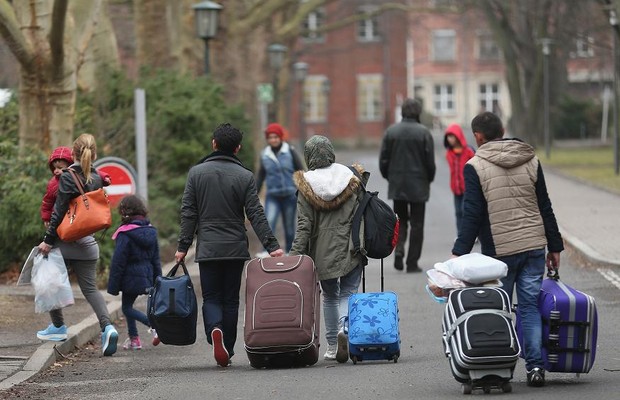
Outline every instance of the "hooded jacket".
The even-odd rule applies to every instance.
[[[161,276],[162,272],[156,229],[150,224],[148,219],[140,218],[132,220],[129,224],[124,224],[119,227],[112,237],[116,242],[114,253],[111,261],[107,292],[115,296],[120,292],[138,295],[146,293],[148,289],[153,286],[156,277]]]
[[[348,167],[334,162],[335,158],[330,142],[319,139],[315,141],[316,136],[308,141],[304,150],[307,165],[311,169],[307,172],[297,171],[294,175],[294,180],[298,190],[297,210],[298,214],[297,229],[290,255],[306,254],[314,260],[320,280],[337,278],[345,275],[359,265],[367,265],[367,257],[355,252],[351,237],[351,229],[353,217],[358,205],[358,199],[362,189],[361,182]],[[364,176],[364,169],[357,164],[355,168]]]
[[[195,234],[197,238],[195,261],[199,262],[219,260],[250,260],[245,222],[246,215],[263,246],[267,251],[272,252],[280,247],[269,226],[258,197],[254,178],[252,172],[245,168],[239,159],[233,155],[219,151],[215,151],[205,158],[201,162],[190,169],[182,199],[181,210],[181,224],[178,242],[178,251],[187,252],[193,241]]]
[[[465,136],[461,128],[458,124],[451,124],[446,130],[444,137],[444,145],[446,149],[446,160],[447,160],[450,172],[450,187],[454,195],[460,196],[464,194],[465,190],[465,185],[463,173],[464,167],[468,160],[472,158],[475,154],[471,147],[467,143]],[[448,135],[454,135],[462,147],[457,151],[451,147],[447,139]]]
[[[461,230],[451,253],[458,256],[469,253],[474,245],[475,237],[479,237],[482,254],[501,257],[547,247],[550,252],[559,252],[563,250],[563,243],[548,194],[541,166],[531,146],[517,139],[503,139],[488,142],[480,146],[476,154],[466,165],[464,170],[465,184],[464,212]]]
[[[52,213],[54,204],[58,190],[60,176],[53,175],[48,182],[45,194],[43,197],[40,211],[41,219],[46,222],[50,220]],[[52,172],[54,171],[53,162],[60,160],[67,162],[67,165],[71,165],[73,161],[71,152],[71,148],[62,146],[54,149],[50,155],[48,161],[48,166]]]
[[[46,222],[50,220],[57,195],[60,177],[55,175],[53,175],[48,182],[45,195],[44,195],[40,209],[41,219]],[[53,174],[54,171],[53,162],[59,160],[66,161],[69,166],[73,163],[72,153],[72,149],[68,147],[62,146],[55,148],[48,160],[48,165]],[[103,186],[108,186],[110,183],[110,178],[109,174],[101,171],[97,171],[101,178]]]

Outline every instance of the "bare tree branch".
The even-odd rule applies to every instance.
[[[10,3],[6,0],[0,0],[0,34],[4,39],[13,54],[24,69],[28,71],[32,70],[34,63],[34,52],[28,41],[25,38],[20,29],[13,9]]]
[[[64,61],[64,36],[66,17],[68,4],[68,0],[55,0],[53,5],[51,27],[49,37],[49,43],[51,52],[52,66],[53,69],[52,74],[53,77],[60,77],[62,72]]]
[[[96,0],[92,6],[91,12],[90,14],[88,23],[84,23],[84,30],[81,35],[78,39],[77,44],[77,54],[76,71],[79,71],[84,62],[86,52],[90,42],[94,35],[99,21],[99,17],[101,10],[102,0]]]

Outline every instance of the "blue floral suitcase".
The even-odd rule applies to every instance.
[[[400,344],[398,298],[396,293],[388,291],[383,291],[383,260],[381,260],[381,292],[361,293],[354,294],[349,297],[348,307],[349,313],[348,322],[349,356],[355,365],[358,361],[371,360],[390,360],[396,363],[400,355]]]
[[[595,301],[593,297],[571,287],[560,280],[557,274],[549,273],[549,279],[544,279],[542,285],[538,303],[543,323],[543,344],[542,353],[546,371],[552,372],[585,373],[589,372],[595,360],[598,325],[598,319]],[[522,344],[522,338],[519,314],[517,312],[517,332]]]

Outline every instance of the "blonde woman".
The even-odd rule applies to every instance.
[[[60,177],[58,192],[51,217],[43,241],[38,247],[40,252],[47,255],[53,247],[60,247],[66,265],[72,269],[77,277],[80,289],[98,317],[101,329],[102,351],[104,356],[110,356],[116,352],[118,339],[118,333],[112,324],[105,301],[96,285],[96,268],[99,257],[99,248],[94,236],[90,235],[72,242],[64,242],[59,239],[56,230],[68,209],[70,200],[77,197],[80,193],[70,173],[65,170]],[[95,138],[90,134],[81,134],[73,143],[72,154],[74,162],[70,167],[75,171],[83,183],[85,191],[93,191],[103,186],[102,180],[92,164],[97,157]],[[67,339],[67,330],[61,309],[50,311],[51,323],[46,329],[37,332],[37,337],[42,340],[62,341]]]

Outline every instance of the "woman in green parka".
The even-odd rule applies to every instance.
[[[316,134],[308,140],[304,147],[304,155],[308,171],[298,171],[293,175],[298,191],[297,207],[298,213],[297,229],[290,255],[304,254],[310,256],[315,262],[323,294],[323,309],[328,350],[323,357],[327,360],[336,360],[344,364],[348,359],[348,341],[345,323],[348,312],[348,297],[358,291],[363,267],[367,264],[367,258],[359,252],[355,252],[351,237],[352,220],[358,204],[358,198],[363,190],[360,179],[356,177],[349,167],[335,162],[334,148],[328,138]],[[366,182],[368,175],[360,165],[353,165]]]

